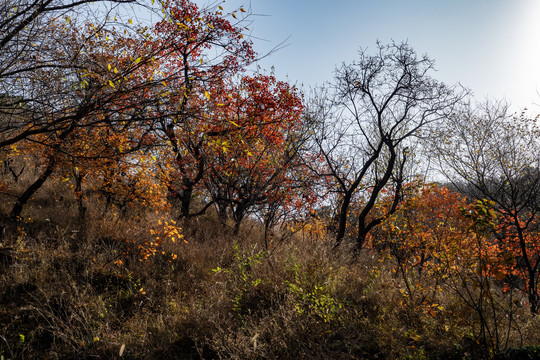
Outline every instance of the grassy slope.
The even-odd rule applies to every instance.
[[[38,194],[25,212],[25,220],[5,230],[2,241],[5,250],[0,251],[0,355],[7,359],[44,358],[77,359],[201,359],[231,358],[236,359],[419,359],[481,358],[489,355],[474,341],[475,319],[451,293],[441,300],[445,306],[435,312],[426,312],[421,306],[409,305],[400,290],[401,284],[389,269],[391,265],[366,252],[353,258],[346,247],[336,251],[331,250],[331,241],[297,236],[271,241],[269,251],[263,250],[263,240],[257,223],[246,223],[241,234],[235,237],[211,215],[195,220],[183,231],[188,244],[181,241],[163,243],[155,255],[142,262],[130,243],[151,239],[149,229],[155,227],[158,217],[155,213],[119,218],[111,212],[103,216],[103,205],[91,198],[84,236],[76,219],[76,206],[61,184],[50,184]],[[515,314],[519,328],[509,339],[509,347],[540,344],[540,319],[532,319],[524,310]],[[3,212],[9,208],[9,197],[5,198]]]

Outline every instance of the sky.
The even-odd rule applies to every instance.
[[[450,85],[459,83],[472,90],[477,101],[487,99],[508,99],[515,110],[525,108],[540,111],[540,0],[335,0],[331,1],[313,0],[226,0],[222,5],[227,12],[242,6],[252,13],[250,31],[256,49],[261,55],[282,44],[281,48],[260,61],[259,65],[268,71],[273,67],[277,77],[297,85],[307,92],[310,88],[332,80],[336,66],[354,61],[359,49],[375,50],[377,40],[383,43],[407,41],[419,54],[426,54],[436,61],[436,71],[431,76]],[[205,1],[196,1],[200,6],[205,5]]]

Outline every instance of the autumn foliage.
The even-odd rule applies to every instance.
[[[469,140],[480,139],[478,120],[470,116],[460,127],[454,112],[466,94],[430,78],[433,60],[419,55],[407,44],[378,45],[375,56],[360,51],[360,61],[338,68],[331,97],[325,90],[310,99],[297,87],[261,69],[254,71],[258,58],[250,33],[251,14],[242,7],[228,12],[222,2],[204,7],[189,0],[135,1],[102,1],[98,3],[47,1],[37,8],[24,1],[8,0],[7,16],[0,12],[0,21],[8,30],[0,36],[0,300],[0,358],[198,358],[454,358],[506,356],[506,350],[537,342],[540,262],[539,173],[535,155],[514,156],[510,145],[474,148],[455,172],[471,179],[483,158],[492,175],[467,188],[457,181],[443,185],[418,175],[425,130],[442,139],[454,129],[474,131]],[[522,136],[512,144],[521,151],[536,144],[535,122],[520,118],[520,122],[507,124],[491,137]],[[458,153],[464,143],[448,140]],[[130,9],[148,16],[128,16]],[[444,123],[444,134],[435,134]],[[506,171],[495,172],[496,163]]]

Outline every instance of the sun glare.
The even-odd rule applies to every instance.
[[[534,0],[530,0],[525,2],[520,12],[518,21],[516,21],[516,31],[514,36],[515,42],[507,55],[511,60],[509,63],[510,67],[509,72],[514,73],[510,77],[509,89],[514,93],[509,95],[513,99],[518,99],[522,103],[517,105],[528,106],[533,103],[540,107],[540,21],[538,21],[540,14],[540,2]]]

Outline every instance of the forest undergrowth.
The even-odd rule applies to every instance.
[[[505,312],[492,314],[486,325],[504,335],[499,354],[479,334],[482,323],[472,307],[457,294],[443,287],[432,300],[414,301],[407,293],[393,259],[369,249],[358,252],[346,244],[335,250],[331,237],[306,227],[300,230],[275,232],[265,243],[263,227],[254,219],[245,222],[237,236],[211,212],[185,224],[175,223],[172,211],[166,215],[131,208],[121,217],[114,208],[106,210],[98,198],[89,199],[84,226],[77,214],[77,202],[62,189],[67,184],[56,182],[42,188],[18,222],[4,227],[0,257],[0,356],[4,359],[95,359],[216,359],[220,358],[243,359],[367,359],[428,359],[533,358],[538,355],[540,319],[529,314],[523,297],[517,294],[512,302],[510,332],[503,328]],[[164,241],[156,241],[156,234],[161,232]],[[421,286],[430,287],[429,278]],[[10,202],[6,196],[6,209]]]

